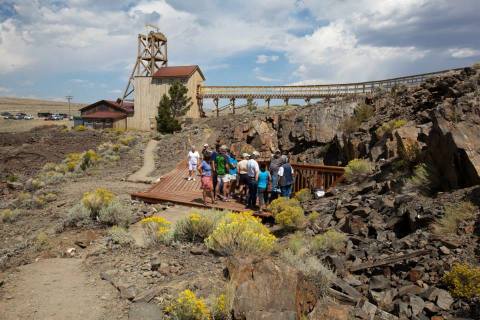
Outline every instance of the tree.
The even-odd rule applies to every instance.
[[[172,102],[170,98],[165,94],[162,97],[158,107],[158,114],[156,118],[157,124],[157,130],[161,133],[172,133],[181,129],[181,126],[178,121],[172,114]]]
[[[179,81],[174,81],[169,89],[169,94],[171,102],[170,106],[171,110],[171,114],[172,114],[174,118],[185,115],[191,106],[192,105],[191,98],[187,96],[188,89]]]

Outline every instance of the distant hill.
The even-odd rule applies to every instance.
[[[39,112],[66,113],[70,112],[69,111],[68,102],[43,100],[23,98],[4,97],[0,97],[0,112],[6,111],[14,113],[23,112],[35,115]],[[87,104],[75,103],[71,102],[71,111],[72,115],[77,115],[79,114],[78,110]]]

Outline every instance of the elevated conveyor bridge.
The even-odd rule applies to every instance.
[[[421,84],[427,79],[436,76],[451,72],[462,70],[464,68],[458,68],[414,75],[382,80],[355,83],[312,85],[284,86],[199,86],[197,89],[197,98],[199,102],[199,106],[203,106],[203,99],[213,99],[214,104],[217,112],[223,108],[218,105],[220,99],[227,99],[231,102],[227,105],[235,114],[235,101],[239,99],[264,99],[268,107],[270,107],[270,101],[274,99],[282,99],[287,106],[290,99],[302,99],[309,104],[311,99],[334,98],[369,94],[380,88],[388,90],[397,85],[405,85],[409,86]]]

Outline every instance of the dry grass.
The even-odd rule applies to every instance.
[[[6,120],[0,117],[0,132],[25,132],[39,126],[50,125],[57,125],[61,126],[64,125],[70,127],[73,125],[73,122],[68,120],[52,121],[44,121],[43,119],[25,120],[12,120],[10,119]]]
[[[433,229],[435,233],[440,234],[454,234],[457,232],[458,228],[460,222],[474,219],[476,214],[476,207],[470,202],[464,201],[459,203],[446,205],[445,208],[445,212],[444,216],[440,219],[433,225]]]

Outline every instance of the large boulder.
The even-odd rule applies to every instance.
[[[257,260],[250,258],[230,258],[227,264],[227,267],[234,292],[233,305],[234,319],[254,320],[258,319],[267,320],[291,320],[300,319],[302,314],[306,314],[312,311],[317,301],[315,288],[307,281],[299,271],[281,262],[272,260],[271,258]]]
[[[438,176],[441,180],[441,188],[445,190],[475,185],[480,183],[480,127],[474,120],[474,115],[471,114],[472,118],[457,122],[448,121],[437,111],[433,117],[433,126],[428,137],[427,143],[428,147],[428,160],[434,167]]]

